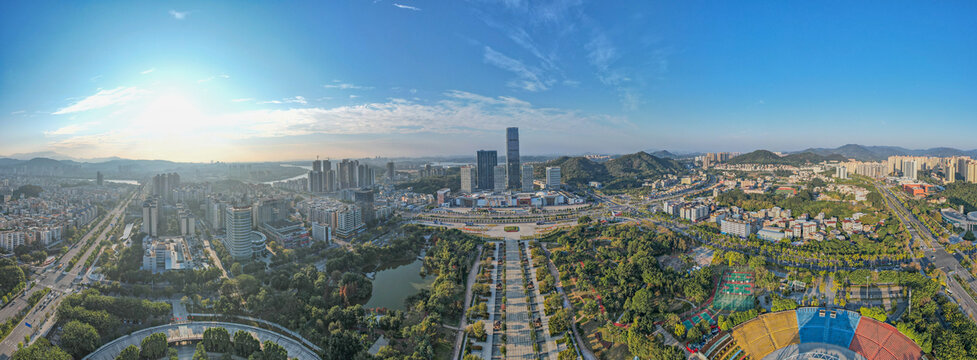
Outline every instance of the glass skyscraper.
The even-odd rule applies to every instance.
[[[493,190],[494,186],[494,167],[498,164],[497,151],[493,150],[479,150],[476,157],[477,169],[476,168],[477,180],[477,185],[480,190]]]
[[[510,189],[518,190],[522,188],[519,146],[519,142],[518,127],[510,127],[506,129],[506,158],[507,180],[507,188]]]

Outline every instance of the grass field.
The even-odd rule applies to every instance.
[[[517,226],[506,226],[502,229],[506,232],[517,232],[521,229]]]

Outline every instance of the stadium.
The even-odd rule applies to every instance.
[[[818,308],[801,308],[799,309],[765,314],[741,324],[709,341],[702,349],[702,355],[711,360],[800,360],[813,359],[836,360],[917,360],[923,357],[920,347],[890,325],[847,310]]]

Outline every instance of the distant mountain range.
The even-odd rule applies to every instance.
[[[869,146],[854,144],[849,144],[834,148],[809,148],[795,153],[812,153],[824,156],[827,155],[840,155],[849,159],[854,159],[862,161],[878,161],[887,159],[890,156],[935,156],[939,157],[958,156],[968,156],[977,158],[977,149],[973,150],[961,150],[953,148],[942,147],[926,149],[907,149],[902,147],[890,146]]]
[[[36,158],[44,158],[56,160],[68,160],[77,162],[96,163],[114,160],[126,160],[117,156],[101,158],[78,158],[51,151],[41,151],[43,152],[19,153],[4,156],[0,156],[0,158],[18,160],[30,160]]]
[[[821,155],[811,152],[806,152],[791,154],[783,157],[767,150],[757,150],[755,151],[730,158],[726,163],[735,165],[738,164],[794,165],[814,164],[826,161],[843,161],[847,158],[837,154]]]

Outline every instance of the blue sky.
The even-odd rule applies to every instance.
[[[747,151],[759,148],[785,151],[853,143],[920,148],[942,146],[977,149],[977,3],[970,1],[626,1],[354,0],[317,2],[125,2],[121,1],[3,2],[0,9],[0,155],[49,151],[82,158],[115,156],[193,161],[251,161],[372,156],[454,155],[504,147],[504,127],[520,126],[524,154],[622,153],[648,149],[683,151]]]

